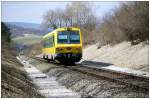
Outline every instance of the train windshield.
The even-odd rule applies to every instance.
[[[77,31],[62,31],[58,33],[58,43],[71,44],[79,44],[80,43],[80,39],[79,32]]]
[[[62,33],[62,32],[58,34],[58,43],[68,43],[68,34],[66,33]]]

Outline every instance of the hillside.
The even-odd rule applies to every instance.
[[[9,25],[14,25],[20,27],[30,29],[28,28],[33,29],[41,30],[39,29],[41,29],[41,25],[39,24],[34,23],[20,22],[5,22]]]
[[[16,58],[17,54],[15,49],[13,47],[12,41],[10,37],[10,32],[8,27],[2,22],[1,23],[1,29],[2,39],[1,56],[1,97],[4,98],[12,98],[14,97],[21,98],[25,97],[24,98],[42,97],[35,89],[35,87],[31,82],[29,78],[27,78],[26,73],[24,69],[24,67]]]
[[[32,24],[34,23],[19,23],[15,22],[9,23],[10,22],[7,23],[6,21],[6,24],[10,30],[10,31],[12,34],[11,35],[12,37],[23,36],[24,34],[28,34],[32,33],[38,35],[44,35],[48,33],[49,31],[42,28],[39,24],[37,25],[38,24],[34,25]]]
[[[23,65],[16,59],[16,55],[15,51],[13,51],[10,47],[5,45],[5,46],[2,47],[1,66],[1,97],[3,98],[7,98],[12,97],[10,98],[17,97],[24,98],[27,97],[25,98],[29,97],[27,98],[36,97],[43,97],[37,93],[35,89],[30,80],[26,77],[26,73],[23,68]]]
[[[43,37],[38,35],[32,34],[25,34],[22,36],[18,36],[12,39],[15,44],[27,45],[31,45],[35,43],[40,42],[42,38]]]
[[[43,37],[38,35],[32,34],[24,34],[23,36],[19,36],[12,38],[13,43],[16,50],[16,51],[20,53],[20,51],[21,51],[25,52],[23,51],[27,50],[33,45],[37,43],[41,43],[40,42],[42,38]]]
[[[101,48],[97,49],[97,45],[91,45],[84,49],[83,55],[83,59],[92,61],[97,62],[101,62],[110,63],[120,67],[126,67],[131,69],[144,71],[147,72],[149,71],[149,63],[148,59],[149,59],[148,55],[149,51],[149,45],[144,42],[141,43],[136,45],[131,45],[131,43],[129,42],[123,42],[114,46],[106,45],[108,46],[102,46]]]

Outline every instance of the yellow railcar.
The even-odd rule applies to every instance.
[[[69,27],[64,28],[59,28],[49,33],[44,36],[43,37],[43,48],[42,50],[43,54],[43,58],[48,60],[52,60],[54,61],[56,60],[60,62],[61,63],[72,63],[70,64],[77,62],[81,60],[82,56],[82,36],[81,32],[79,28],[71,27]]]

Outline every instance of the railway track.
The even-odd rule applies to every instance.
[[[129,86],[132,87],[140,89],[146,92],[149,91],[149,79],[147,78],[140,77],[127,74],[123,73],[120,73],[113,71],[101,69],[99,69],[88,67],[83,66],[85,67],[82,66],[84,65],[77,65],[79,66],[69,67],[68,66],[66,67],[72,70],[76,71],[89,75],[103,79],[115,82],[120,84],[124,84]]]
[[[124,84],[132,88],[140,89],[141,90],[145,92],[149,92],[149,79],[148,77],[144,77],[131,74],[120,72],[113,71],[102,68],[96,68],[92,67],[92,65],[90,66],[82,64],[78,64],[74,66],[66,66],[58,64],[60,65],[58,66],[64,66],[62,67],[67,68],[71,70],[83,73],[87,75],[93,76],[98,78],[108,80],[116,83],[123,84]],[[43,62],[47,62],[46,61],[38,57],[35,57],[33,58]],[[56,63],[51,63],[54,65],[59,65]]]
[[[29,79],[30,79],[37,90],[37,92],[43,96],[43,97],[50,98],[77,98],[81,97],[78,93],[74,92],[73,91],[68,89],[64,86],[61,85],[57,82],[55,77],[50,77],[47,75],[43,73],[28,62],[28,61],[20,59],[18,56],[17,58],[24,66],[24,68],[27,74],[26,74]]]

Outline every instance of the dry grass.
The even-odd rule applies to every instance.
[[[30,80],[26,77],[26,73],[23,68],[23,65],[19,63],[17,59],[16,60],[16,56],[15,52],[11,51],[13,50],[11,49],[7,46],[3,46],[2,49],[2,59],[1,63],[2,61],[1,68],[1,89],[2,87],[1,96],[3,98],[17,98],[15,97],[23,98],[40,97],[42,96],[38,94],[35,89]]]
[[[148,72],[149,68],[148,55],[149,50],[148,49],[149,45],[145,44],[144,43],[144,42],[141,43],[133,46],[133,45],[130,44],[130,42],[123,42],[114,46],[108,46],[110,45],[104,46],[103,46],[99,49],[98,50],[96,45],[92,45],[85,49],[83,54],[83,58],[86,60],[91,60],[99,62],[104,62],[109,63],[117,65],[115,66],[127,67],[132,69],[141,70]]]

